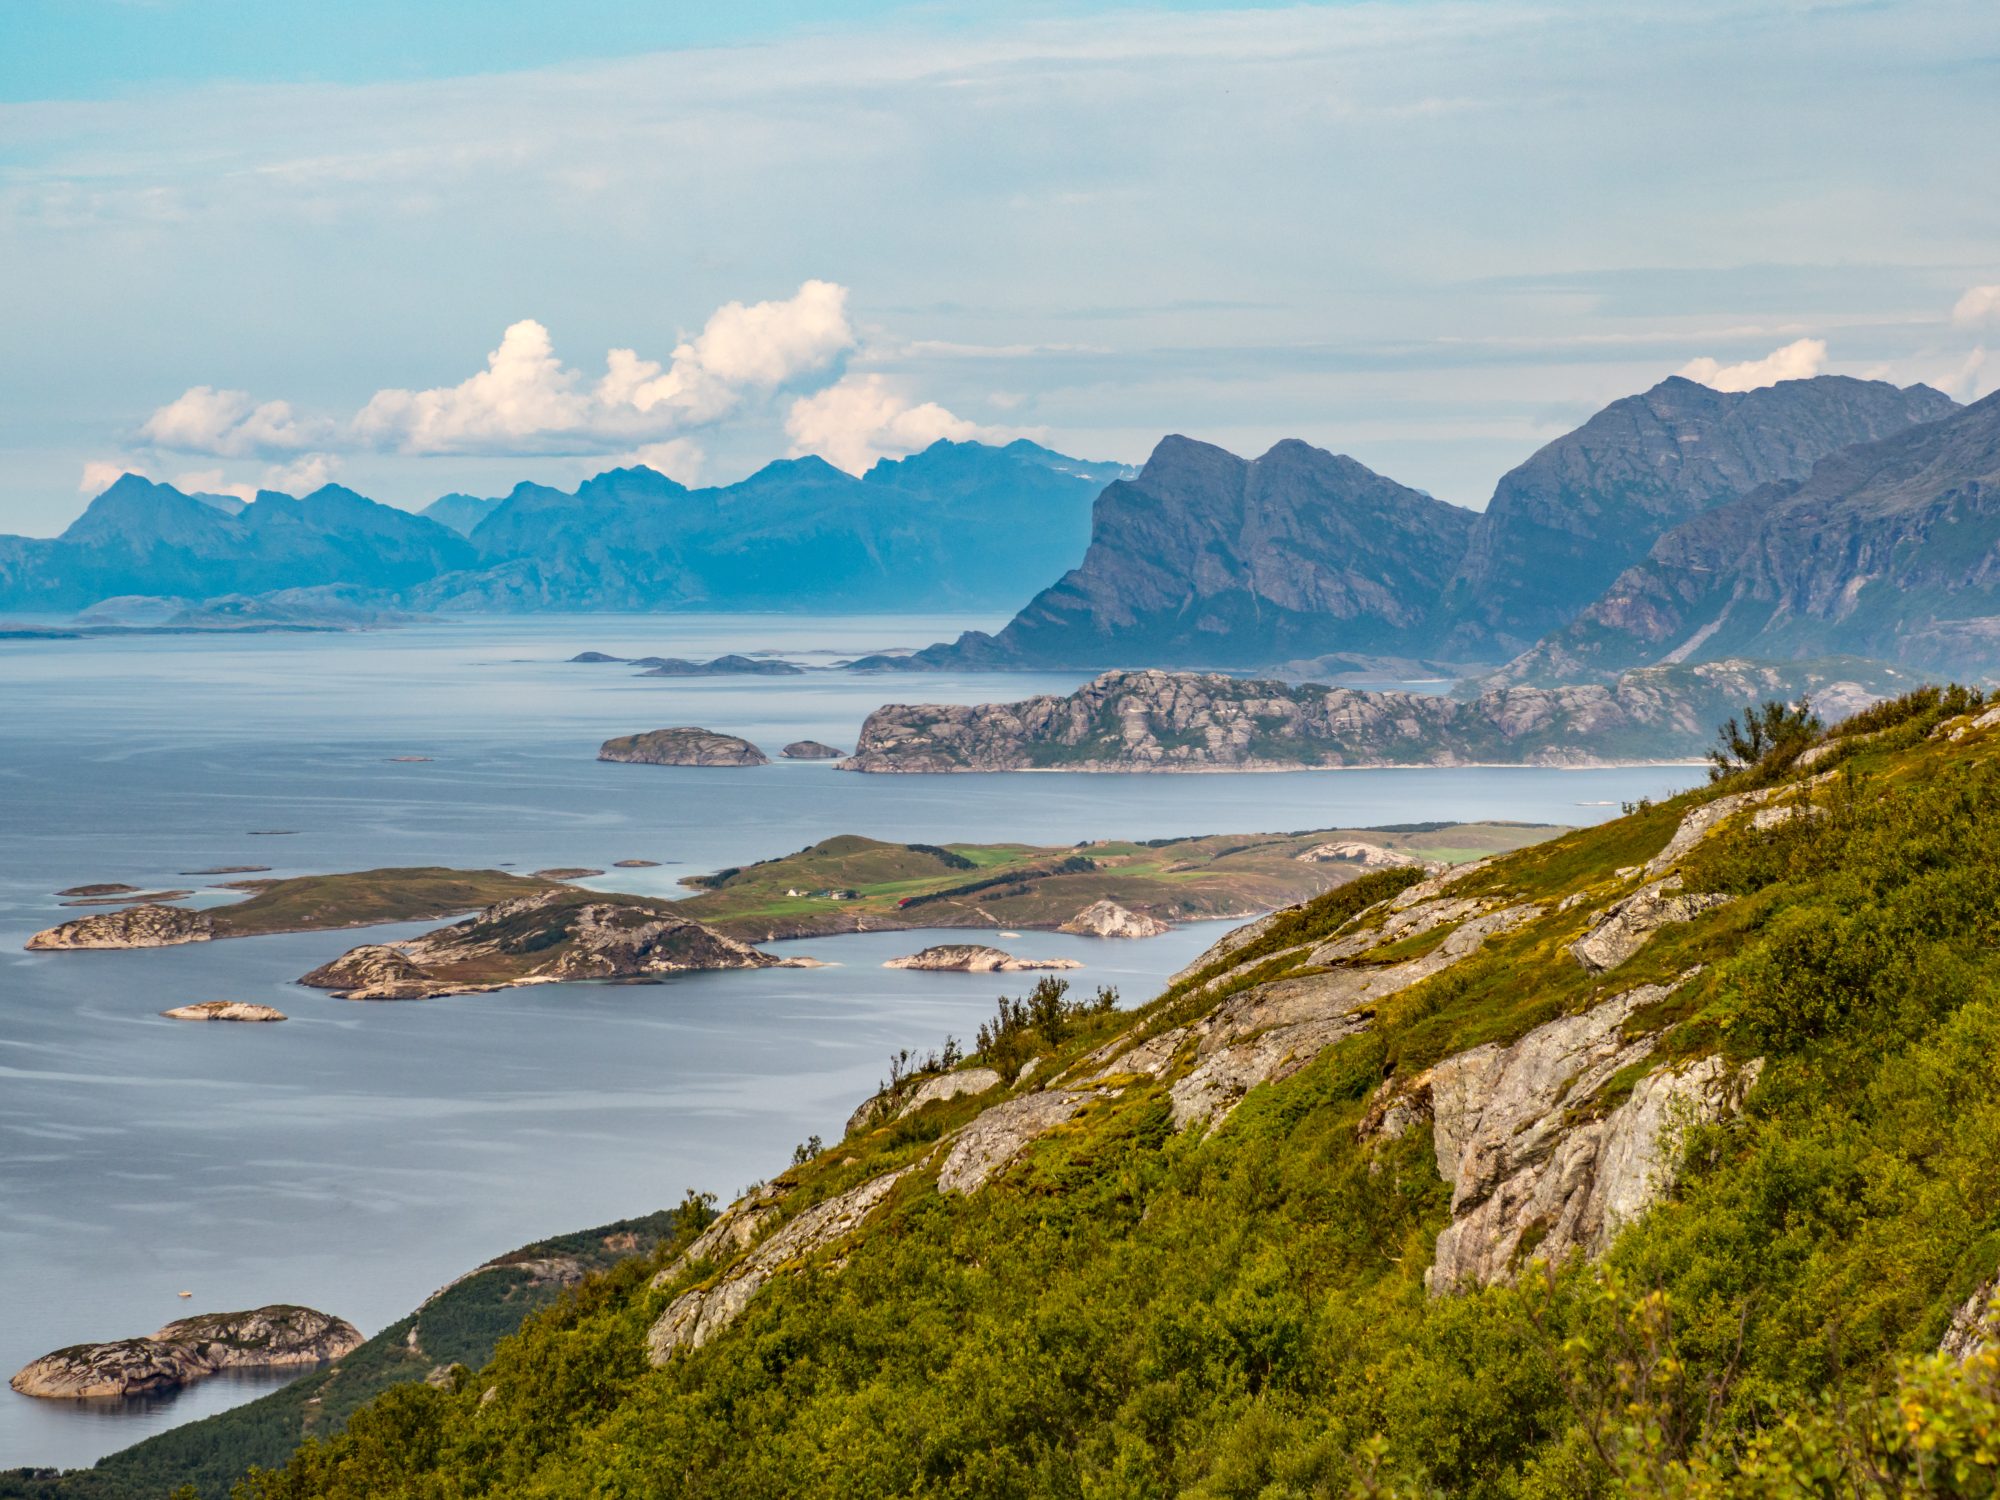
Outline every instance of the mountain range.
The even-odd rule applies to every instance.
[[[0,608],[41,612],[79,610],[120,595],[195,600],[334,586],[381,592],[384,603],[438,610],[838,610],[1010,609],[1076,560],[1088,543],[1091,498],[1130,470],[1074,460],[1022,440],[1001,447],[944,441],[903,460],[882,460],[858,479],[814,457],[774,462],[736,485],[692,490],[648,468],[613,469],[569,492],[524,482],[502,499],[449,494],[416,515],[331,484],[299,498],[264,490],[247,504],[216,496],[194,496],[129,474],[115,482],[57,539],[0,537]]]
[[[1022,440],[1002,447],[947,441],[853,477],[814,457],[776,461],[737,484],[693,490],[646,467],[610,469],[569,492],[524,482],[503,498],[448,494],[415,515],[330,484],[300,499],[266,490],[247,503],[123,476],[57,539],[0,538],[0,608],[134,617],[168,602],[177,622],[383,618],[391,611],[732,610],[839,612],[1022,608],[1002,630],[856,665],[890,670],[1216,668],[1300,678],[1496,674],[1499,684],[1607,681],[1634,667],[1722,660],[1859,656],[1978,678],[1991,675],[2000,634],[1994,558],[1999,547],[2000,413],[1993,397],[1965,409],[1929,388],[1825,376],[1728,394],[1677,377],[1615,402],[1502,477],[1484,513],[1446,504],[1343,457],[1291,439],[1250,460],[1180,435],[1163,438],[1141,470],[1075,460]]]
[[[1930,387],[1823,377],[1728,394],[1676,377],[1610,406],[1504,475],[1486,512],[1474,514],[1389,481],[1350,459],[1287,441],[1253,462],[1180,436],[1163,440],[1137,478],[1108,487],[1096,503],[1090,547],[1079,566],[1037,596],[997,636],[976,632],[888,665],[917,670],[978,667],[1259,666],[1332,652],[1371,652],[1468,664],[1504,661],[1575,618],[1664,533],[1764,484],[1802,481],[1827,456],[1934,422],[1958,408]]]

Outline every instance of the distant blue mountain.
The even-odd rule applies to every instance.
[[[329,484],[302,498],[262,490],[235,515],[177,490],[127,473],[100,494],[60,537],[52,539],[0,538],[0,607],[38,611],[78,610],[111,596],[138,595],[199,599],[337,584],[392,591],[406,589],[472,561],[471,544],[439,524]]]
[[[573,493],[522,483],[469,534],[480,565],[433,581],[411,595],[421,607],[448,610],[900,610],[942,608],[1013,609],[1081,558],[1088,543],[1092,501],[1105,484],[1132,472],[1123,466],[1080,462],[1024,441],[1002,447],[942,441],[903,460],[883,460],[858,479],[815,457],[775,461],[736,485],[693,490],[646,468],[616,469],[592,478]]]
[[[196,496],[128,474],[116,481],[57,539],[0,537],[0,609],[66,613],[126,595],[199,600],[336,586],[372,591],[418,608],[452,610],[858,610],[1014,608],[1079,560],[1089,540],[1091,502],[1103,485],[1132,472],[1120,465],[1085,463],[1022,441],[1003,446],[942,442],[902,460],[883,460],[858,479],[816,458],[777,461],[735,485],[692,490],[648,468],[611,469],[571,492],[523,483],[502,499],[449,494],[415,515],[330,484],[302,498],[262,490],[248,505],[218,496]]]
[[[453,493],[440,497],[418,513],[445,526],[466,537],[504,502],[499,498],[482,498],[460,493]]]

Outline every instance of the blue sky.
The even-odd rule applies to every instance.
[[[1031,436],[1083,456],[1140,459],[1163,432],[1183,431],[1251,453],[1298,435],[1459,503],[1481,505],[1501,471],[1605,402],[1684,368],[1728,384],[1818,370],[1943,385],[1964,400],[2000,382],[2000,220],[1985,143],[2000,136],[2000,43],[1989,4],[1739,0],[1727,4],[1395,3],[1296,6],[763,4],[698,6],[355,3],[334,7],[213,0],[10,0],[0,12],[0,449],[0,529],[52,533],[119,467],[217,488],[338,480],[395,503],[576,478],[633,457],[720,482],[794,450],[853,465],[937,436]]]

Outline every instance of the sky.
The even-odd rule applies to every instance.
[[[1932,384],[1965,401],[2000,387],[2000,211],[1990,143],[2000,137],[2000,37],[1989,0],[1390,1],[1314,5],[818,3],[668,4],[235,0],[6,0],[0,7],[0,530],[53,535],[123,469],[205,490],[306,489],[331,479],[400,506],[531,481],[567,486],[616,463],[647,462],[688,482],[729,483],[775,458],[814,452],[851,470],[939,439],[1032,439],[1080,457],[1138,462],[1170,431],[1252,454],[1298,436],[1461,505],[1483,506],[1499,474],[1609,401],[1679,372],[1729,389],[1822,372]]]

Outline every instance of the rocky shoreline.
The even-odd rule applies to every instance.
[[[70,1346],[40,1357],[11,1377],[10,1387],[21,1394],[46,1399],[79,1399],[134,1396],[173,1390],[226,1369],[276,1368],[313,1365],[341,1358],[363,1343],[363,1335],[347,1321],[303,1306],[278,1304],[247,1311],[201,1315],[171,1322],[149,1337]]]

